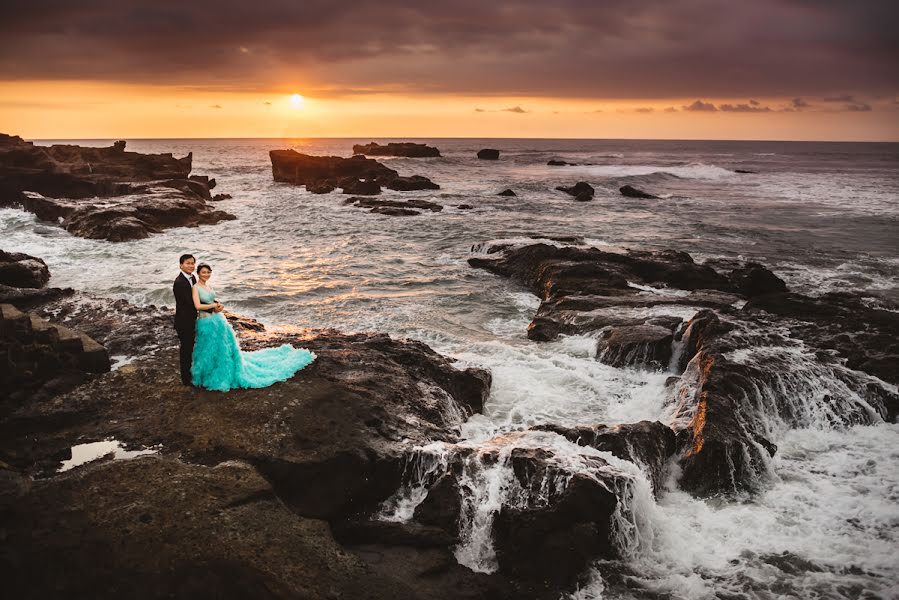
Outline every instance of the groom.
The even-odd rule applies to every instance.
[[[176,302],[176,309],[174,323],[180,342],[180,368],[182,385],[192,385],[191,374],[192,356],[195,340],[195,325],[197,317],[197,310],[194,305],[192,294],[192,289],[196,282],[196,278],[193,274],[196,263],[195,257],[189,254],[185,254],[180,257],[180,272],[174,282],[173,291]]]

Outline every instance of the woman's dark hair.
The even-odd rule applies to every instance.
[[[194,255],[189,254],[180,255],[179,264],[183,264],[186,260],[193,258],[195,259]]]
[[[211,267],[207,264],[206,263],[202,263],[196,268],[197,273],[199,273],[204,269],[208,269],[211,273],[212,271]]]

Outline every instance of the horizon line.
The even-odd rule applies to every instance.
[[[268,136],[256,137],[241,136],[221,137],[137,137],[120,136],[114,137],[22,138],[26,141],[116,141],[122,139],[136,141],[195,140],[357,140],[361,139],[380,140],[394,139],[399,140],[530,140],[553,141],[641,141],[664,142],[744,142],[767,143],[773,142],[784,143],[833,143],[856,144],[899,144],[899,140],[831,140],[797,139],[731,139],[719,138],[715,139],[699,138],[609,138],[583,137],[481,137],[459,136],[332,136],[288,136],[272,137]]]

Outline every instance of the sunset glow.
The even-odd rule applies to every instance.
[[[799,3],[733,4],[728,11],[706,11],[694,0],[623,7],[563,2],[555,5],[523,1],[513,12],[503,5],[423,7],[399,0],[336,6],[315,17],[305,5],[249,13],[207,8],[203,1],[169,9],[147,2],[146,13],[175,22],[209,22],[210,36],[184,36],[155,26],[128,3],[101,2],[104,22],[126,23],[127,27],[97,27],[92,10],[66,10],[61,30],[46,14],[23,5],[3,17],[7,50],[0,61],[0,129],[29,138],[365,136],[871,140],[899,140],[899,90],[886,31],[876,25],[890,20],[872,7],[830,4],[803,7]]]

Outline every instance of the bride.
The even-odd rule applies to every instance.
[[[194,305],[198,311],[196,326],[196,339],[193,352],[192,381],[196,386],[215,391],[227,391],[233,388],[262,388],[288,379],[315,360],[315,354],[305,349],[297,349],[288,344],[252,352],[241,351],[232,328],[221,311],[224,307],[215,300],[215,291],[208,283],[213,269],[207,264],[201,264],[197,269],[198,281],[192,291]]]

